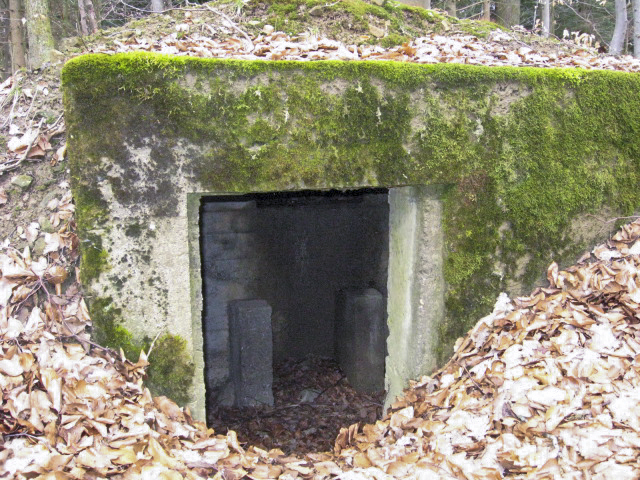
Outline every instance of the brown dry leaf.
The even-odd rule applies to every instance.
[[[52,161],[57,162],[63,161],[66,154],[67,144],[65,143],[59,147],[56,151],[52,159]]]
[[[152,456],[155,461],[168,468],[180,468],[180,462],[168,455],[159,443],[153,438],[149,438],[148,452]]]
[[[340,453],[341,450],[351,445],[354,440],[358,430],[358,424],[354,424],[346,428],[341,428],[337,438],[336,439],[334,447],[334,451],[336,455]]]
[[[400,428],[404,426],[408,421],[412,419],[414,414],[414,410],[413,406],[409,406],[392,414],[390,420],[390,426]]]
[[[15,355],[11,358],[5,358],[0,361],[0,373],[13,377],[21,375],[25,372],[20,364],[20,359],[18,355]]]
[[[20,137],[12,137],[7,143],[7,149],[12,152],[17,153],[21,153],[25,151],[29,146],[33,144],[38,134],[38,129],[29,129],[25,134]]]
[[[386,473],[396,478],[402,478],[407,476],[410,471],[410,465],[398,460],[391,463],[387,466]]]
[[[163,396],[155,397],[153,400],[155,406],[172,420],[179,421],[184,421],[185,417],[180,407],[171,400]],[[145,358],[146,365],[149,365]]]
[[[53,409],[59,412],[61,411],[62,395],[62,380],[53,368],[46,368],[44,369],[40,369],[40,377],[48,393],[50,400],[52,401]]]
[[[109,459],[99,453],[92,447],[80,451],[78,455],[75,456],[75,461],[79,466],[88,468],[96,471],[105,476],[109,470],[113,468],[113,467]]]
[[[131,465],[137,462],[137,455],[134,449],[130,447],[125,449],[124,447],[119,449],[113,450],[109,453],[112,455],[112,463],[118,465]]]
[[[353,463],[355,467],[360,468],[367,468],[373,465],[365,453],[361,452],[357,452],[359,453],[356,453],[353,459]]]

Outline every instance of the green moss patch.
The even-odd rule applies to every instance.
[[[90,307],[93,327],[92,336],[95,341],[101,345],[112,348],[117,351],[121,349],[129,360],[137,362],[141,351],[150,352],[148,359],[150,363],[147,372],[145,383],[154,396],[164,395],[170,398],[180,405],[186,405],[190,400],[194,370],[194,364],[188,351],[186,341],[179,336],[168,334],[160,335],[154,342],[151,338],[136,339],[124,325],[121,309],[114,306],[113,298],[97,298],[90,303]]]
[[[178,336],[166,334],[157,339],[149,357],[150,365],[148,371],[148,378],[147,385],[154,395],[163,395],[172,399],[180,405],[186,405],[190,400],[190,394],[194,370],[194,364],[188,352],[186,341]]]

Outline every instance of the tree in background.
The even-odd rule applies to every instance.
[[[402,0],[398,3],[402,3],[407,5],[420,7],[426,9],[431,9],[431,0]]]
[[[27,31],[28,47],[28,67],[31,69],[38,69],[51,60],[54,47],[54,41],[51,29],[49,4],[47,0],[25,0],[26,27]]]
[[[457,1],[455,0],[445,0],[444,4],[444,8],[447,13],[451,16],[457,17]]]
[[[633,20],[634,18],[633,26],[633,30],[634,58],[640,58],[640,0],[633,0]]]
[[[164,0],[151,0],[150,9],[154,12],[161,12],[165,9]]]
[[[9,0],[9,13],[10,31],[9,42],[11,46],[11,70],[14,71],[26,67],[26,60],[24,44],[24,33],[20,0]]]
[[[509,27],[520,24],[520,0],[496,0],[495,4],[496,8],[495,14],[497,19],[497,22],[504,26]]]
[[[81,31],[82,35],[87,35],[91,33],[96,33],[99,29],[96,15],[94,7],[92,0],[78,0],[78,9],[80,20]]]
[[[612,55],[618,55],[623,52],[628,23],[627,8],[626,0],[615,0],[615,26],[611,42],[610,43],[609,50]]]
[[[8,0],[0,0],[0,79],[5,78],[10,71],[11,55],[9,37],[10,39],[10,25],[8,9]]]
[[[544,38],[549,38],[551,34],[552,29],[551,18],[551,0],[541,0],[542,8],[542,20],[541,18],[542,26],[542,34]]]
[[[486,21],[490,21],[491,19],[491,1],[489,0],[483,0],[482,20]]]

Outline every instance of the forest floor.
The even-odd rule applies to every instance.
[[[550,286],[514,301],[501,297],[493,314],[480,321],[457,345],[456,354],[443,369],[414,383],[383,419],[378,419],[378,398],[352,400],[348,388],[327,393],[327,401],[359,404],[360,424],[348,418],[334,422],[333,442],[314,434],[323,424],[311,421],[318,412],[307,406],[306,422],[284,431],[276,426],[299,421],[286,412],[283,418],[256,427],[228,410],[210,421],[215,429],[208,429],[165,397],[153,398],[143,384],[146,356],[131,360],[91,343],[91,324],[77,279],[78,248],[68,166],[61,90],[58,83],[62,60],[36,72],[20,72],[0,83],[0,386],[3,394],[0,423],[0,478],[32,478],[57,472],[70,478],[161,476],[168,478],[333,478],[502,478],[636,478],[640,445],[640,331],[640,240],[640,222],[626,227],[607,244],[595,248],[592,258],[561,273],[553,264],[549,271]],[[180,55],[273,60],[387,60],[408,62],[594,68],[640,72],[640,60],[599,55],[593,47],[558,40],[544,41],[526,32],[504,30],[485,23],[461,22],[440,12],[425,14],[413,9],[348,1],[330,5],[289,2],[293,7],[283,14],[269,3],[251,2],[238,9],[238,2],[222,2],[174,10],[85,38],[66,39],[59,47],[65,60],[79,54],[149,51]],[[340,374],[331,365],[315,362],[324,375],[314,388],[297,384],[293,390],[282,389],[286,405],[294,404],[293,395],[305,389],[322,390],[324,381],[339,380]]]

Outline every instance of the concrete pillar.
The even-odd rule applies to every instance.
[[[272,390],[273,379],[272,350],[271,307],[263,300],[237,300],[229,303],[229,321],[231,377],[235,392],[235,406],[241,407],[267,405],[272,406],[274,401]]]
[[[336,357],[341,368],[345,373],[349,382],[356,390],[368,393],[378,392],[384,389],[386,326],[385,302],[382,294],[373,288],[363,290],[352,290],[342,291],[337,295],[336,314]]]
[[[387,340],[387,351],[385,379],[387,394],[385,407],[389,406],[408,384],[409,380],[418,378],[422,375],[430,373],[436,366],[436,348],[438,341],[438,326],[445,319],[443,261],[442,205],[439,199],[439,187],[415,186],[389,189],[390,212],[388,292],[387,305],[389,334]]]

